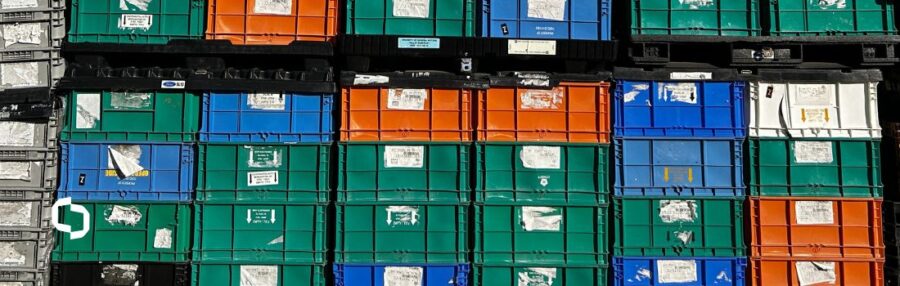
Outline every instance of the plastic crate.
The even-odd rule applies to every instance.
[[[39,50],[59,49],[66,34],[65,25],[65,12],[61,10],[29,11],[25,12],[5,13],[0,8],[0,30],[5,35],[4,40],[4,45],[0,46],[0,51],[16,51]]]
[[[21,120],[0,121],[0,149],[11,150],[54,150],[58,148],[59,121],[58,120],[58,108],[49,118]]]
[[[403,264],[409,263],[454,264],[467,262],[468,245],[468,204],[436,204],[404,202],[394,203],[348,204],[340,203],[336,205],[336,214],[334,263],[380,263]]]
[[[301,144],[271,144],[261,143],[245,144],[223,143],[200,143],[199,149],[197,201],[208,202],[253,202],[304,203],[328,202],[329,179],[330,145],[313,143]]]
[[[868,140],[781,139],[766,139],[749,139],[750,194],[756,196],[804,196],[827,197],[883,197],[880,163],[880,142]]]
[[[895,35],[897,31],[894,19],[894,1],[864,0],[817,1],[793,0],[769,2],[769,34],[775,36],[860,36],[883,35]]]
[[[64,262],[51,264],[52,284],[45,284],[55,286],[94,286],[117,285],[157,285],[190,286],[190,263],[159,263],[137,262],[117,262],[113,263],[95,262]]]
[[[40,270],[21,271],[19,270],[11,271],[3,270],[0,279],[0,285],[4,284],[16,286],[41,286],[52,285],[48,273],[45,269]]]
[[[624,139],[615,139],[615,175],[614,190],[616,196],[721,196],[728,197],[743,196],[745,188],[743,170],[743,139],[690,138],[682,139],[654,138],[628,138]]]
[[[594,205],[606,203],[609,192],[608,176],[609,146],[590,144],[541,143],[476,143],[476,201],[491,203],[518,202],[531,203],[559,203],[577,205]]]
[[[21,200],[11,200],[4,196],[7,191],[0,191],[0,232],[7,230],[25,230],[38,231],[51,229],[51,204],[50,192],[40,193],[33,193],[36,195],[45,195],[47,198],[41,198]]]
[[[481,36],[491,38],[563,39],[590,40],[611,40],[611,32],[612,0],[543,1],[514,0],[481,0]]]
[[[57,83],[65,74],[65,60],[59,56],[58,50],[33,50],[31,51],[14,51],[0,52],[0,92],[36,88],[53,88]]]
[[[857,259],[849,260],[798,258],[754,258],[750,260],[750,265],[748,269],[750,281],[747,285],[754,286],[783,285],[790,286],[813,285],[857,285],[884,286],[884,260],[865,260]]]
[[[469,276],[470,268],[468,264],[447,265],[435,264],[400,264],[396,265],[388,264],[333,264],[334,286],[373,285],[395,285],[392,283],[409,283],[406,285],[446,285],[465,286],[469,285]]]
[[[296,264],[325,262],[326,242],[326,205],[317,204],[301,205],[267,204],[194,204],[194,212],[193,261],[201,263]]]
[[[766,197],[751,197],[749,201],[749,225],[751,257],[797,257],[883,259],[885,255],[885,245],[883,237],[881,199],[855,199],[792,197],[788,198]]]
[[[125,92],[99,91],[74,91],[67,97],[67,121],[60,136],[62,140],[77,142],[82,141],[133,141],[188,142],[194,141],[199,128],[199,109],[200,96],[195,93],[175,91]]]
[[[683,285],[687,286],[718,285],[733,285],[738,286],[745,285],[745,271],[747,264],[747,258],[712,258],[690,257],[679,258],[665,257],[614,257],[614,278],[613,285],[617,286],[632,285]]]
[[[204,21],[206,4],[204,0],[154,0],[129,2],[84,0],[72,0],[70,10],[70,26],[68,41],[75,43],[91,42],[131,44],[164,44],[174,39],[199,39],[203,37]]]
[[[5,149],[0,148],[0,168],[4,171],[0,173],[0,189],[7,190],[15,190],[44,191],[56,189],[57,166],[57,158],[55,150],[27,150]]]
[[[613,249],[616,256],[703,257],[729,257],[746,256],[744,240],[744,198],[692,198],[688,199],[656,197],[625,197],[614,199],[615,228]]]
[[[2,260],[0,282],[8,278],[19,280],[36,280],[35,273],[43,271],[47,269],[50,258],[50,252],[54,244],[52,231],[48,229],[42,230],[0,230],[0,249],[4,249],[0,257],[0,262]]]
[[[475,0],[450,0],[419,2],[406,2],[395,0],[359,0],[346,2],[346,17],[345,22],[346,34],[353,35],[390,35],[413,36],[462,37],[471,37],[475,35],[476,7]],[[402,5],[395,5],[395,1],[400,3]],[[416,5],[423,2],[425,5]]]
[[[73,232],[88,230],[83,238],[73,238],[73,233],[57,232],[57,243],[52,255],[52,260],[60,262],[84,262],[93,261],[116,262],[120,261],[133,262],[187,262],[190,254],[191,218],[191,206],[186,204],[170,204],[139,202],[127,202],[89,203],[76,201],[73,205],[81,205],[87,209],[87,214],[73,212],[68,208],[59,208],[60,223],[71,226]]]
[[[194,186],[194,145],[179,143],[104,142],[100,143],[62,143],[60,166],[61,173],[58,194],[59,198],[68,197],[78,200],[130,200],[153,201],[192,201]]]
[[[249,264],[244,265],[234,264],[193,264],[192,269],[192,286],[245,286],[250,285],[281,286],[305,285],[314,286],[323,286],[327,285],[325,264],[303,264],[273,265]]]
[[[297,41],[331,41],[336,36],[338,29],[337,19],[339,11],[338,1],[334,0],[323,1],[318,0],[263,1],[255,2],[253,6],[243,1],[209,0],[208,6],[206,38],[229,40],[234,44],[245,45],[285,45]]]
[[[332,126],[333,94],[294,93],[207,93],[203,94],[202,122],[200,128],[200,142],[285,142],[331,142],[333,133]]]
[[[473,268],[474,285],[540,285],[555,286],[559,285],[598,286],[603,286],[608,285],[608,266],[574,266],[539,264],[499,264],[485,265],[475,264]]]
[[[0,13],[26,12],[39,10],[62,9],[66,8],[66,1],[62,0],[45,0],[23,1],[17,1],[6,1],[6,3],[0,2]]]
[[[582,266],[595,265],[608,266],[608,241],[609,231],[608,222],[609,210],[607,206],[507,205],[475,205],[475,234],[474,263],[492,265],[513,263]]]
[[[700,1],[684,1],[674,2],[667,0],[630,0],[631,36],[673,35],[686,36],[704,36],[708,37],[725,36],[739,37],[760,36],[762,30],[760,26],[761,10],[760,0],[744,0],[740,1],[724,0]]]
[[[426,201],[453,203],[468,201],[470,196],[469,179],[469,154],[470,144],[445,142],[438,143],[416,142],[381,142],[355,143],[339,142],[338,147],[338,167],[337,202],[348,202],[396,201],[400,202],[417,201]]]

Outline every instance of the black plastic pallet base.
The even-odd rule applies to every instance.
[[[0,91],[0,103],[27,103],[46,102],[51,101],[51,89],[47,87],[41,88],[33,88],[15,89]]]
[[[62,49],[69,53],[116,53],[139,54],[147,53],[160,54],[209,55],[296,55],[319,56],[333,56],[335,47],[329,42],[314,42],[296,41],[288,45],[235,45],[227,40],[199,40],[173,40],[166,44],[126,44],[104,43],[77,43],[65,42]]]
[[[0,103],[0,121],[9,120],[43,120],[45,121],[53,115],[55,103],[51,102],[44,102],[42,103]]]
[[[166,263],[128,262],[102,263],[79,262],[67,263],[56,262],[51,264],[51,286],[90,286],[113,285],[159,285],[186,286],[190,285],[190,263]]]

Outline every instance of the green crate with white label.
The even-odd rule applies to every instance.
[[[198,147],[198,179],[196,201],[203,202],[230,203],[242,202],[307,203],[328,202],[330,149],[332,145],[315,143],[281,144],[253,143],[242,144],[228,143],[200,143]]]
[[[102,0],[72,0],[70,4],[68,41],[75,43],[109,43],[132,44],[165,44],[174,39],[202,39],[204,30],[206,11],[206,1],[202,0],[122,0],[116,1]]]
[[[200,102],[201,94],[186,92],[165,92],[161,91],[137,92],[88,91],[73,91],[67,98],[67,116],[59,138],[64,141],[146,141],[169,142],[190,142],[196,140],[199,128]]]

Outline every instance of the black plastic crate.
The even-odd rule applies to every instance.
[[[51,263],[51,286],[91,286],[114,285],[157,285],[190,286],[190,263],[157,263],[135,262],[95,263],[79,263]]]

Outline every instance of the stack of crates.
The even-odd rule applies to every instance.
[[[743,210],[745,195],[742,167],[742,145],[746,137],[745,100],[747,91],[745,82],[739,81],[734,71],[690,71],[617,69],[614,74],[617,82],[614,111],[614,150],[615,164],[613,210],[614,215],[613,248],[614,285],[743,285],[747,262],[744,243]]]
[[[606,285],[609,265],[608,241],[608,173],[610,128],[609,121],[609,75],[575,75],[532,73],[506,73],[490,77],[490,88],[476,98],[476,128],[477,140],[473,157],[475,161],[474,240],[473,276],[476,285]]]
[[[36,95],[44,99],[49,98],[50,91],[65,72],[64,62],[60,54],[60,50],[65,33],[65,0],[26,0],[22,1],[1,1],[0,6],[0,33],[4,42],[0,49],[0,92],[4,93],[3,98],[21,94]]]
[[[793,71],[763,71],[749,82],[749,95],[751,99],[748,151],[750,196],[748,207],[750,242],[750,285],[884,285],[884,269],[885,249],[882,234],[882,189],[880,169],[880,129],[877,108],[877,86],[882,79],[879,70],[833,71],[829,70]]]
[[[470,157],[473,134],[472,103],[487,87],[487,80],[434,72],[395,72],[379,74],[343,74],[341,80],[341,127],[337,158],[338,171],[335,213],[334,285],[469,285],[469,267]]]

